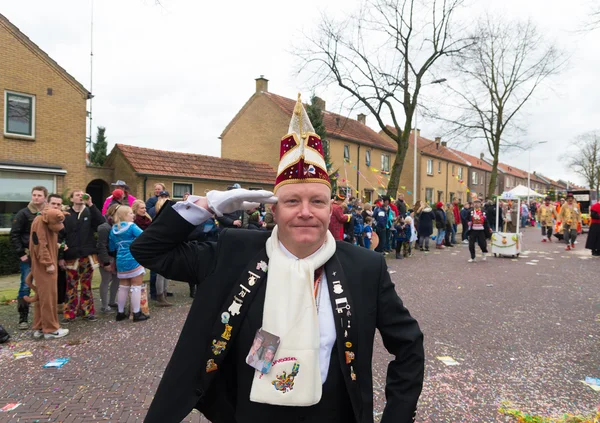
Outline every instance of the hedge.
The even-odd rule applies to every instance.
[[[0,276],[14,274],[19,273],[19,262],[15,252],[10,242],[8,235],[0,235]]]

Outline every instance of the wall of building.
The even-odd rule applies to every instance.
[[[434,204],[440,201],[445,203],[451,201],[451,197],[460,199],[461,203],[467,200],[467,195],[466,190],[467,186],[468,169],[466,165],[455,163],[436,157],[425,155],[421,155],[420,160],[419,176],[420,180],[419,195],[418,199],[424,201],[427,199],[427,189],[433,189],[432,203]],[[433,170],[432,174],[428,174],[427,169],[427,161],[433,160]],[[462,176],[464,184],[461,184],[457,178],[460,168],[462,168]],[[454,176],[452,167],[454,165]]]
[[[49,65],[13,36],[4,26],[0,25],[0,98],[0,161],[22,163],[22,164],[59,166],[68,171],[65,177],[59,177],[58,191],[74,186],[84,186],[86,182],[85,141],[86,135],[86,99],[84,94],[68,82],[63,75]],[[5,103],[5,90],[35,96],[35,139],[29,139],[4,135]],[[53,90],[51,96],[47,89]]]
[[[255,94],[248,107],[242,110],[222,137],[221,142],[221,157],[232,159],[257,161],[267,163],[277,170],[279,161],[280,143],[281,138],[285,136],[288,130],[291,116],[286,116],[279,107],[272,102],[266,95]]]

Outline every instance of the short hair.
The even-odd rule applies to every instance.
[[[53,193],[49,195],[48,194],[47,201],[49,204],[52,198],[57,198],[61,200],[62,203],[62,198],[59,194]]]
[[[32,194],[35,191],[41,191],[44,193],[44,197],[47,197],[48,195],[48,191],[46,187],[42,186],[34,186],[31,191]]]
[[[158,182],[154,184],[154,188],[156,185],[160,185],[162,188],[162,190],[166,190],[166,186],[165,184],[161,182]]]
[[[75,189],[73,190],[72,190],[69,196],[70,199],[72,199],[74,194],[78,192],[85,192],[81,189]]]

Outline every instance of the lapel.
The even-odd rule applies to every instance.
[[[336,254],[325,264],[325,269],[336,330],[336,339],[340,365],[346,386],[349,394],[356,418],[359,419],[362,412],[362,404],[358,379],[356,375],[356,368],[355,364],[357,359],[356,355],[358,350],[358,339],[357,322],[354,312],[354,302],[352,298],[348,281],[344,274],[342,267]]]
[[[266,283],[268,258],[264,247],[255,257],[250,260],[248,265],[234,284],[232,289],[221,307],[221,312],[213,326],[212,334],[201,362],[206,366],[202,373],[202,384],[206,393],[230,349],[226,347],[233,342],[241,327],[245,316],[262,284]]]

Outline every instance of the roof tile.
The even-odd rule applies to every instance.
[[[247,182],[273,185],[276,177],[276,171],[269,164],[239,160],[227,159],[217,157],[144,148],[121,144],[116,144],[115,148],[121,151],[136,172],[159,175],[239,182]]]
[[[343,138],[369,145],[373,147],[395,152],[398,148],[394,142],[383,137],[368,126],[356,120],[337,114],[328,111],[324,111],[323,116],[323,121],[326,131],[329,136]],[[287,114],[292,116],[296,101],[268,92],[264,92],[268,97]]]

